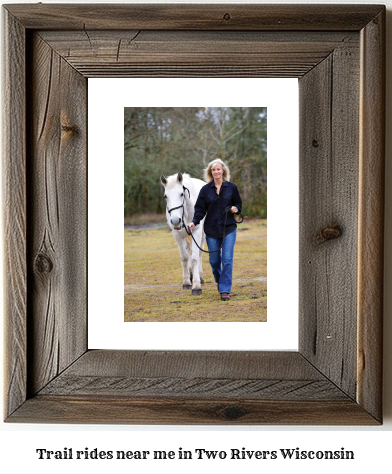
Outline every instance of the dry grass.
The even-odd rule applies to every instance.
[[[204,284],[202,286],[202,296],[192,296],[191,290],[182,290],[182,271],[177,245],[168,227],[146,230],[124,230],[124,239],[125,259],[124,266],[124,321],[129,322],[218,322],[265,322],[267,318],[267,220],[247,220],[238,226],[237,239],[234,256],[233,284],[230,302],[222,302],[212,275],[207,253],[203,255]]]

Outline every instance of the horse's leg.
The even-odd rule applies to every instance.
[[[199,270],[200,280],[203,285],[204,282],[203,276],[202,259],[203,255],[203,251],[198,249],[199,255]],[[204,249],[205,235],[203,229],[202,234],[200,246],[201,249]]]
[[[194,241],[192,241],[192,272],[193,276],[192,283],[192,295],[200,295],[202,292],[201,286],[200,271],[200,252]],[[203,233],[201,229],[193,230],[193,235],[196,241],[196,242],[200,243],[202,239],[200,238]]]
[[[183,289],[192,289],[192,284],[190,276],[190,260],[189,243],[186,238],[183,238],[179,232],[173,231],[174,236],[179,248],[181,263],[182,263],[183,281]]]
[[[190,277],[190,279],[191,283],[193,279],[192,268],[192,262],[191,255],[192,251],[191,242],[190,242],[188,237],[184,238],[184,240],[186,246],[186,250],[188,257],[189,255],[188,264],[188,269]]]

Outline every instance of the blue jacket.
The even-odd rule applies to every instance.
[[[233,183],[227,181],[223,181],[220,190],[219,196],[216,191],[216,187],[213,180],[211,182],[203,186],[201,189],[195,205],[195,213],[192,221],[196,226],[206,216],[204,224],[204,232],[210,237],[217,238],[222,238],[224,229],[225,217],[225,208],[235,206],[241,213],[242,203],[237,186]],[[227,216],[225,235],[227,235],[234,230],[237,226],[234,218],[234,214],[228,211]]]

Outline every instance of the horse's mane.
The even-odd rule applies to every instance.
[[[177,179],[178,174],[177,173],[168,177],[167,176],[167,181],[166,188],[169,189],[173,188],[178,182]],[[183,182],[186,181],[190,182],[189,181],[191,178],[189,174],[185,173],[181,173],[183,177]]]

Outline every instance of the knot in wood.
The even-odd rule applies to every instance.
[[[314,139],[312,141],[312,146],[315,148],[319,147],[319,143],[318,140]]]
[[[342,235],[342,230],[340,226],[336,225],[330,225],[332,226],[327,226],[320,230],[316,237],[316,243],[319,244],[324,243],[324,242],[338,238]]]
[[[45,254],[41,252],[36,256],[34,263],[34,267],[37,272],[41,274],[48,274],[52,271],[53,267],[53,263],[51,259]]]
[[[229,13],[225,13],[223,17],[224,20],[227,21],[231,20],[231,15]]]
[[[229,406],[224,409],[224,415],[226,419],[231,420],[235,420],[239,418],[244,414],[242,409],[240,407],[234,406]]]
[[[76,126],[63,124],[61,126],[61,130],[64,132],[68,133],[72,133],[73,134],[77,132],[77,130]]]

